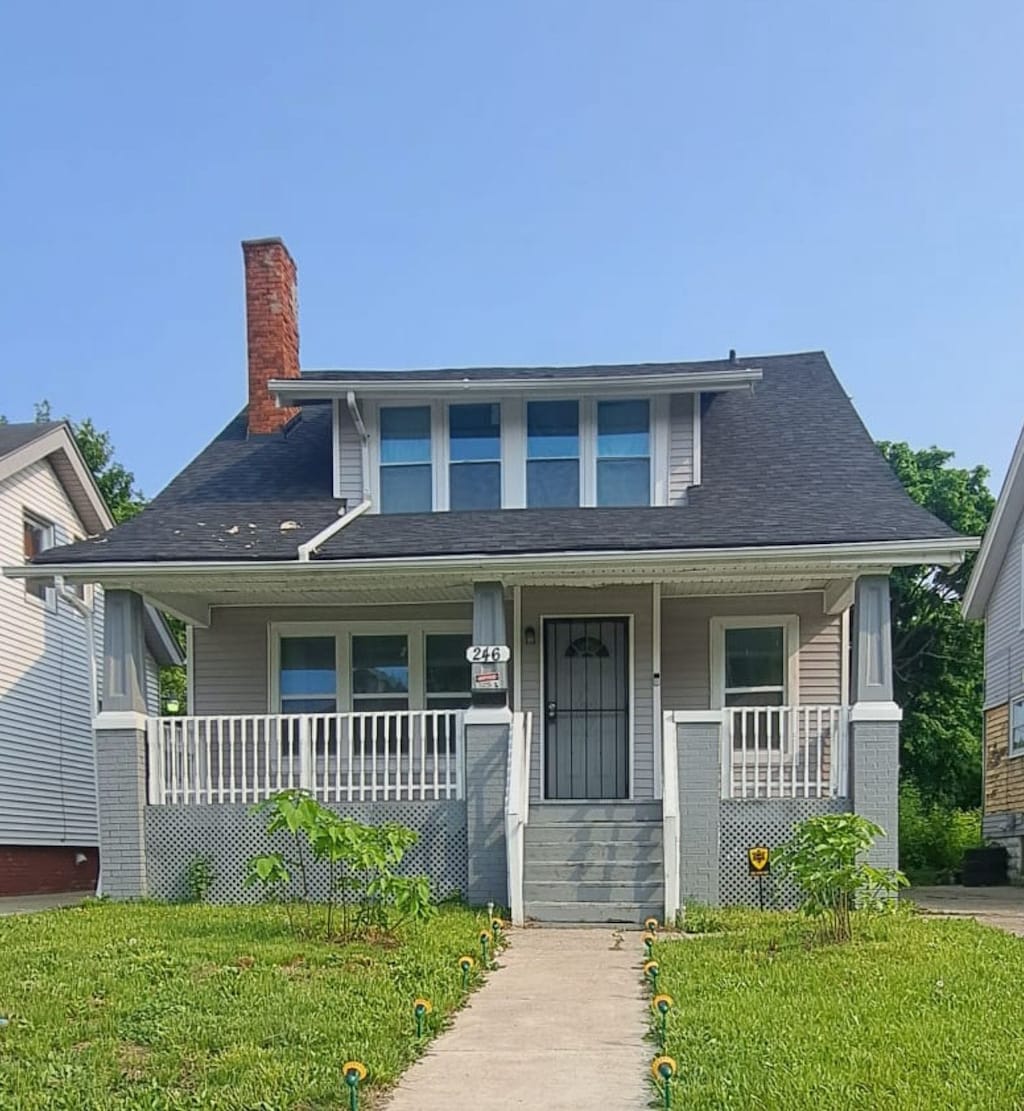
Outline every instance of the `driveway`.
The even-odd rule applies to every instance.
[[[27,913],[33,913],[46,910],[77,905],[86,899],[92,897],[92,892],[74,892],[68,893],[0,897],[0,916]]]
[[[973,917],[981,922],[1020,936],[1024,936],[1024,887],[1009,886],[987,887],[937,886],[912,888],[902,894],[901,898],[913,903],[922,910],[928,913]]]

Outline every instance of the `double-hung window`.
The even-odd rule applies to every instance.
[[[650,403],[646,400],[608,400],[597,402],[596,481],[596,505],[601,506],[628,506],[651,505]]]
[[[473,639],[469,634],[444,633],[440,634],[427,634],[425,638],[425,700],[427,709],[441,710],[466,708],[470,705],[471,667],[467,659],[467,651]]]
[[[1010,720],[1009,752],[1011,756],[1024,755],[1024,698],[1020,698],[1011,703]]]
[[[579,402],[570,401],[532,401],[527,403],[526,501],[527,507],[574,507],[580,505],[580,449]]]
[[[408,636],[399,634],[355,635],[351,638],[351,678],[352,706],[354,711],[395,710],[409,710],[410,677]]]
[[[53,524],[41,518],[26,512],[23,518],[23,552],[26,563],[46,550],[53,547],[55,542],[55,529]],[[47,590],[55,585],[51,577],[44,579],[25,579],[25,593],[41,600],[47,600]]]
[[[791,688],[791,648],[798,635],[795,618],[750,618],[746,619],[719,619],[713,623],[713,641],[716,645],[715,684],[723,707],[735,711],[731,716],[734,748],[767,747],[778,750],[783,747],[784,730],[783,715],[772,711],[776,707],[785,707],[796,694]]]
[[[454,510],[476,510],[497,509],[501,507],[501,406],[497,403],[479,404],[451,404],[448,409],[449,445],[449,509]]]
[[[410,407],[382,407],[380,413],[380,513],[406,513],[429,512],[433,509],[433,485],[431,411],[429,406]]]
[[[330,636],[287,636],[280,639],[280,673],[279,680],[281,713],[331,713],[337,710],[337,678],[335,638]]]

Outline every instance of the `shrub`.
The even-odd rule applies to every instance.
[[[903,784],[900,789],[899,814],[900,865],[915,883],[950,883],[960,868],[965,850],[982,845],[981,809],[964,810],[924,801],[918,787],[913,784]]]
[[[297,879],[307,932],[313,929],[315,890],[319,885],[326,889],[326,937],[334,937],[336,918],[340,918],[340,934],[346,939],[363,936],[371,929],[393,933],[406,919],[423,920],[436,913],[426,876],[399,876],[395,872],[407,849],[418,841],[418,833],[396,823],[368,826],[337,814],[301,790],[284,790],[252,808],[254,813],[270,815],[265,829],[268,835],[283,833],[291,839],[291,853],[271,852],[250,858],[244,882],[246,886],[260,885],[268,899],[281,902],[293,879]],[[290,904],[285,903],[291,926],[297,926]]]
[[[790,840],[776,854],[776,870],[781,879],[792,879],[802,891],[801,911],[817,921],[820,939],[828,941],[845,942],[852,938],[852,912],[857,909],[880,908],[885,897],[907,883],[905,876],[897,870],[873,867],[860,858],[884,832],[880,827],[856,813],[818,815],[798,823]]]
[[[186,870],[185,877],[185,883],[188,894],[188,901],[197,903],[205,901],[217,878],[216,872],[210,859],[205,856],[197,856],[192,858]]]

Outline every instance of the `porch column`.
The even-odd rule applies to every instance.
[[[130,591],[110,590],[105,593],[102,707],[94,722],[97,788],[101,892],[114,898],[132,898],[147,895],[144,826],[144,809],[147,803],[146,747],[145,652],[142,597]]]
[[[675,712],[679,800],[680,901],[683,906],[690,900],[713,906],[719,905],[722,757],[722,712],[718,710],[680,711]]]
[[[505,615],[504,587],[500,581],[474,582],[473,611],[473,645],[508,646]],[[472,678],[472,698],[474,706],[507,706],[508,664],[504,662],[471,664]]]
[[[855,812],[881,826],[887,835],[879,839],[869,855],[871,864],[896,868],[898,861],[898,812],[899,724],[903,713],[893,700],[893,664],[889,580],[887,576],[871,575],[857,579],[853,627],[853,704],[850,711],[849,776],[852,807]]]

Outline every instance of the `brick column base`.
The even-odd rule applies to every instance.
[[[144,809],[147,803],[146,758],[146,735],[143,728],[105,727],[102,714],[97,720],[95,736],[100,854],[100,891],[114,899],[140,898],[148,893],[145,852]],[[115,718],[142,717],[134,714],[117,714]]]

